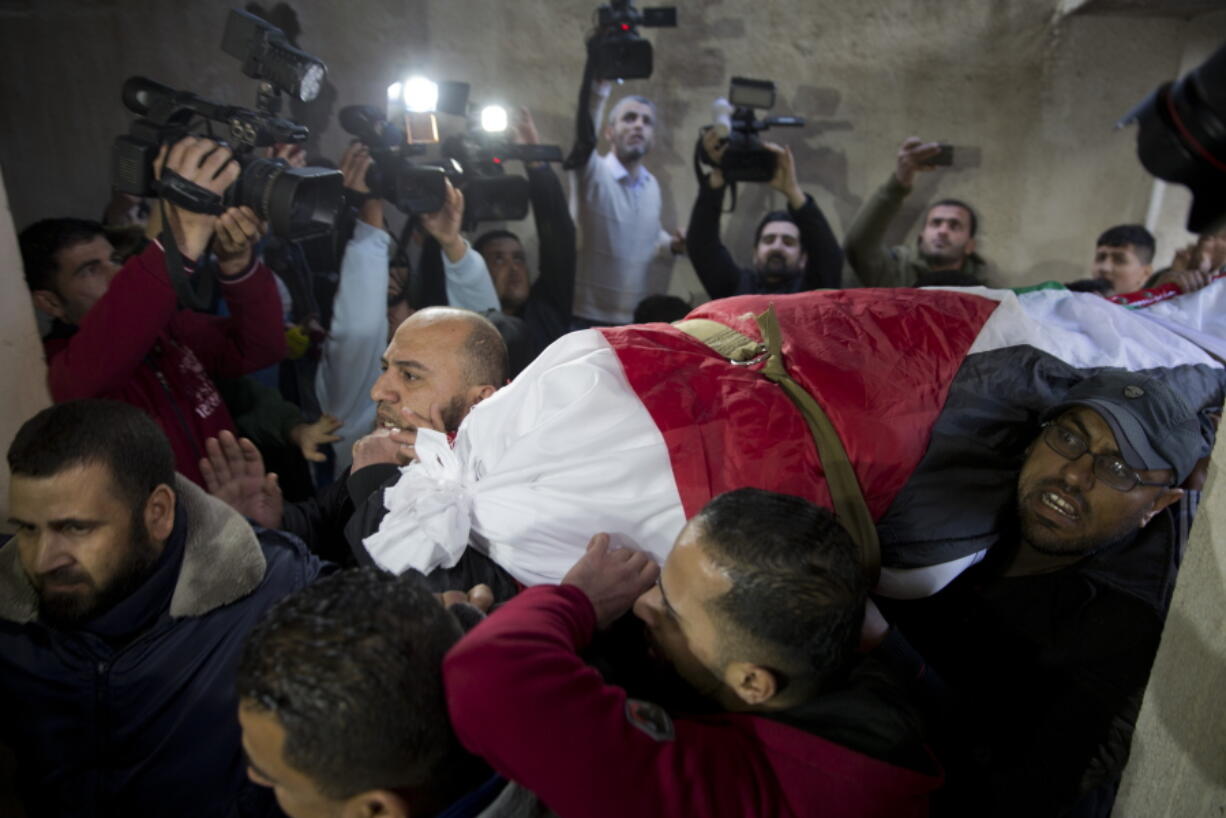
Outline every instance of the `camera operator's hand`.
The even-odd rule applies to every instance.
[[[284,159],[292,168],[300,168],[305,167],[307,163],[306,150],[301,144],[289,143],[277,143],[274,147],[271,154],[272,158],[277,158]]]
[[[314,423],[304,423],[294,426],[289,433],[290,440],[299,447],[304,459],[313,462],[323,462],[327,459],[325,453],[319,450],[322,446],[339,441],[340,437],[333,433],[343,425],[340,420],[329,414],[325,413]]]
[[[707,127],[702,134],[702,143],[703,149],[710,161],[717,166],[722,163],[722,159],[728,144],[727,139],[720,136],[715,127]],[[723,187],[725,183],[724,177],[719,167],[714,167],[707,176],[707,183],[711,189],[717,189]]]
[[[789,206],[796,211],[805,204],[805,196],[799,185],[797,178],[794,158],[790,147],[784,147],[768,142],[763,145],[774,154],[776,158],[775,173],[769,184],[773,188],[784,194],[787,198]]]
[[[896,178],[902,185],[909,188],[913,185],[916,173],[920,171],[930,171],[936,167],[929,162],[940,153],[940,142],[924,142],[917,137],[908,137],[900,146],[897,157]]]
[[[251,208],[245,206],[228,209],[217,218],[214,251],[219,263],[220,274],[224,277],[240,275],[250,266],[253,246],[267,231],[267,225],[259,219]]]
[[[160,179],[163,167],[173,171],[189,181],[219,196],[237,179],[241,171],[230,150],[209,139],[188,136],[168,148],[163,146],[154,162],[155,177]],[[203,254],[213,233],[218,217],[209,214],[195,213],[165,201],[168,222],[180,251],[186,259],[196,260]]]
[[[345,188],[357,194],[364,200],[359,208],[359,219],[374,227],[382,229],[384,220],[382,199],[373,195],[367,183],[367,176],[373,160],[368,147],[360,142],[354,141],[343,155],[340,162],[340,169],[343,175],[343,183]]]
[[[524,145],[539,145],[539,134],[532,116],[527,106],[520,106],[513,117],[511,135],[513,143]]]
[[[453,263],[458,263],[466,252],[466,245],[460,234],[464,208],[464,195],[447,180],[446,185],[446,199],[442,208],[435,212],[421,214],[420,220],[422,225],[440,244],[447,258]]]

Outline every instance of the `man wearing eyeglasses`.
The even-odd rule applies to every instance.
[[[948,814],[1105,816],[1109,813],[1127,756],[1135,718],[1161,633],[1180,556],[1172,505],[1185,494],[1180,486],[1212,447],[1213,425],[1157,377],[1109,370],[1080,383],[1043,416],[1043,428],[1027,450],[1018,480],[1017,515],[1007,534],[980,562],[931,599],[881,605],[886,616],[913,644],[948,688],[951,707],[942,724],[949,784],[942,810]]]

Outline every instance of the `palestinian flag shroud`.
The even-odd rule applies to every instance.
[[[553,344],[510,385],[475,407],[461,427],[453,451],[438,434],[419,431],[420,462],[409,465],[384,499],[389,511],[379,532],[365,540],[374,561],[393,571],[453,565],[470,541],[526,584],[559,581],[597,530],[664,558],[685,520],[721,491],[747,485],[804,496],[830,508],[830,496],[809,429],[793,404],[753,366],[734,365],[672,325],[653,324],[573,333]],[[1091,294],[1044,289],[1023,294],[980,288],[828,290],[787,296],[746,296],[709,303],[688,316],[716,321],[755,339],[761,338],[753,316],[774,305],[782,331],[788,372],[819,402],[842,439],[882,538],[883,584],[890,572],[950,564],[992,545],[1011,501],[1022,452],[1037,431],[1037,416],[1076,383],[1106,366],[1159,374],[1171,380],[1193,407],[1220,407],[1226,378],[1222,365],[1183,333]],[[1162,305],[1184,304],[1193,325],[1199,303],[1226,291],[1220,284]],[[1203,321],[1187,329],[1212,335],[1218,329]]]

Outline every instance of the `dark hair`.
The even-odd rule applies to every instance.
[[[635,308],[633,315],[633,322],[637,324],[658,322],[669,323],[683,319],[693,308],[689,303],[677,296],[664,294],[649,295],[641,301]]]
[[[732,583],[729,591],[711,602],[718,614],[733,626],[732,644],[744,652],[739,658],[769,666],[776,662],[789,678],[817,688],[843,673],[858,642],[869,587],[854,542],[830,511],[797,497],[746,487],[716,497],[699,514],[701,540],[708,558],[726,572]]]
[[[148,415],[131,405],[111,400],[89,399],[58,404],[41,411],[22,425],[8,450],[8,465],[12,473],[30,477],[50,477],[76,465],[99,464],[107,466],[119,496],[129,503],[134,510],[141,508],[157,485],[174,486],[175,472],[174,454],[164,433]]]
[[[1096,247],[1102,246],[1120,248],[1130,245],[1134,248],[1134,252],[1142,264],[1149,264],[1154,257],[1156,246],[1155,238],[1145,227],[1135,224],[1116,225],[1103,232],[1096,241]]]
[[[31,290],[50,290],[58,293],[54,277],[58,265],[56,254],[61,250],[86,242],[105,233],[104,228],[99,222],[72,218],[57,218],[38,221],[21,231],[19,239],[27,286]]]
[[[1110,281],[1106,279],[1079,279],[1065,284],[1066,289],[1073,292],[1081,292],[1101,294],[1109,294],[1113,291],[1113,287]]]
[[[506,383],[509,364],[509,356],[507,346],[496,326],[489,320],[475,313],[471,313],[472,319],[470,332],[465,342],[463,350],[466,360],[463,370],[469,386],[478,386],[491,385],[498,389]]]
[[[796,221],[788,211],[779,210],[768,212],[759,223],[754,234],[754,246],[756,247],[760,240],[762,234],[767,225],[773,222],[787,222],[799,226]]]
[[[480,255],[483,254],[485,246],[490,242],[501,239],[510,239],[514,240],[522,245],[522,242],[517,235],[507,230],[501,229],[494,229],[484,233],[475,240],[472,245],[473,250]]]
[[[443,656],[462,636],[458,621],[442,607],[416,571],[397,576],[369,566],[333,574],[285,598],[271,609],[249,635],[238,666],[237,687],[241,705],[273,715],[285,731],[284,760],[313,781],[319,792],[340,800],[371,789],[403,789],[446,794],[468,759],[454,735],[447,713],[442,676]]]
[[[950,206],[962,208],[968,213],[970,237],[976,237],[978,226],[978,218],[974,209],[967,203],[959,199],[947,198],[930,204],[925,214],[925,224],[929,215],[934,208],[941,206]]]

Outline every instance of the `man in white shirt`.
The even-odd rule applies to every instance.
[[[611,89],[610,81],[586,83],[581,93],[575,145],[566,166],[576,171],[577,189],[576,216],[582,235],[575,289],[574,315],[578,326],[631,323],[635,306],[647,295],[668,292],[671,273],[670,255],[684,252],[684,238],[680,231],[670,234],[660,225],[661,193],[657,180],[641,163],[654,144],[657,119],[655,104],[641,96],[623,97],[611,110],[603,132],[612,149],[602,156],[596,152],[596,123],[600,121]]]

